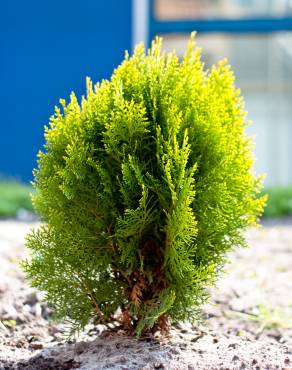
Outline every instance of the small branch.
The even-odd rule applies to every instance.
[[[87,291],[95,307],[97,313],[101,318],[103,321],[103,314],[99,307],[99,306],[93,294],[89,289],[88,291]]]
[[[92,291],[84,281],[82,283],[87,294],[90,298],[95,308],[97,315],[98,313],[99,318],[99,322],[104,322],[104,316],[102,312],[99,307],[98,302],[96,300]]]

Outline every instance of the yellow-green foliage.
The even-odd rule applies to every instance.
[[[252,141],[243,133],[247,123],[240,92],[235,88],[233,74],[224,60],[206,72],[200,59],[200,50],[196,48],[193,36],[182,61],[173,53],[166,55],[161,52],[161,40],[157,38],[146,55],[142,45],[137,46],[132,57],[126,56],[124,61],[114,72],[110,81],[105,80],[95,86],[87,79],[87,94],[80,105],[72,92],[69,104],[61,100],[62,109],[57,108],[45,135],[45,151],[39,154],[39,166],[35,173],[36,193],[33,198],[36,211],[41,215],[44,225],[28,235],[27,246],[32,250],[32,259],[23,264],[32,284],[47,293],[46,299],[56,309],[57,317],[66,319],[72,323],[72,330],[80,330],[92,317],[101,322],[110,322],[114,313],[120,307],[124,326],[132,326],[138,334],[157,325],[165,328],[165,320],[188,320],[197,318],[200,306],[207,298],[206,287],[213,283],[224,263],[225,253],[235,246],[244,245],[242,232],[248,225],[256,224],[257,217],[262,211],[264,199],[259,197],[262,180],[253,174]]]

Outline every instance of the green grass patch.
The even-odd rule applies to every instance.
[[[19,209],[25,209],[33,213],[33,209],[30,197],[30,194],[33,190],[32,186],[26,184],[22,184],[16,181],[12,181],[8,180],[9,181],[0,181],[0,217],[15,217]]]
[[[271,218],[282,217],[292,215],[292,184],[291,186],[266,188],[264,191],[264,194],[268,194],[268,201],[264,210],[264,218]]]

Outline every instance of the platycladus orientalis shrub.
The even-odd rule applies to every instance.
[[[45,150],[39,153],[38,166],[34,173],[36,193],[33,197],[34,207],[41,216],[42,226],[30,232],[26,243],[31,252],[31,258],[23,262],[23,267],[32,285],[46,293],[46,299],[56,312],[56,318],[69,321],[73,333],[81,329],[90,321],[107,324],[117,320],[127,331],[140,335],[151,330],[166,330],[170,322],[197,319],[202,305],[208,297],[207,288],[214,283],[225,262],[227,252],[236,246],[245,245],[243,231],[250,225],[255,225],[266,200],[260,194],[262,178],[255,175],[253,169],[252,141],[244,132],[248,122],[239,90],[235,87],[233,74],[225,60],[205,71],[200,58],[200,49],[196,48],[193,34],[181,62],[174,52],[166,55],[161,50],[161,39],[157,38],[148,52],[139,44],[130,58],[129,54],[109,79],[95,85],[87,78],[87,93],[80,104],[72,92],[69,104],[62,100],[45,131]]]

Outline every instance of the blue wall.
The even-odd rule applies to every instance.
[[[85,91],[85,77],[90,76],[95,82],[101,79],[110,77],[112,71],[123,58],[125,49],[131,50],[131,0],[26,0],[10,1],[1,1],[0,30],[0,169],[0,174],[17,177],[24,181],[32,180],[32,170],[36,165],[36,155],[43,143],[43,129],[60,97],[67,99],[73,89],[79,98]]]

